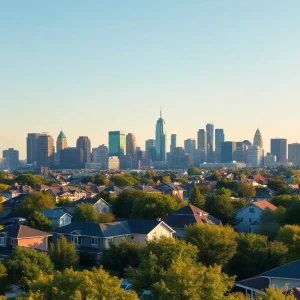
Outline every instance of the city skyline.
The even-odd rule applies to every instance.
[[[11,147],[20,150],[20,158],[25,159],[25,140],[28,132],[48,132],[56,138],[62,126],[71,146],[79,136],[89,136],[93,147],[108,143],[107,132],[117,130],[134,133],[139,146],[143,148],[145,139],[156,138],[153,124],[158,117],[158,107],[162,105],[168,133],[167,151],[171,133],[177,133],[179,146],[183,146],[184,139],[197,138],[197,131],[208,123],[213,123],[216,128],[224,128],[227,141],[253,140],[253,132],[259,127],[264,137],[265,150],[270,151],[269,139],[278,137],[286,138],[290,144],[300,140],[294,128],[298,128],[299,122],[296,113],[300,108],[299,94],[300,46],[300,2],[291,0],[288,5],[283,1],[193,1],[183,4],[180,0],[143,2],[139,1],[113,3],[89,0],[85,2],[60,1],[58,11],[56,1],[45,4],[34,1],[16,4],[12,2],[1,3],[0,18],[1,65],[0,74],[1,86],[0,101],[5,113],[1,115],[0,122],[3,129],[0,135],[0,151]]]

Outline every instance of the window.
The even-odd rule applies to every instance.
[[[244,221],[243,218],[240,218],[240,222],[242,223]]]
[[[252,219],[250,217],[249,219],[249,223],[252,223]]]
[[[11,239],[11,245],[14,246],[15,244],[15,239]]]
[[[98,239],[96,238],[91,238],[91,245],[96,246],[98,246]]]
[[[73,241],[75,245],[81,245],[82,241],[82,237],[77,235],[72,235],[72,241]]]
[[[253,208],[249,208],[249,213],[255,213],[255,209],[252,207]]]
[[[67,224],[70,223],[70,217],[66,217],[65,220],[66,225]]]
[[[5,244],[6,240],[4,237],[1,237],[0,240],[0,244],[1,246],[5,246],[6,242]]]

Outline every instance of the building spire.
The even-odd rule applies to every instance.
[[[160,105],[160,118],[162,118],[162,107]]]

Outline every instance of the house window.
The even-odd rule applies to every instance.
[[[6,238],[2,237],[0,239],[0,246],[5,246],[6,243],[5,242]]]
[[[91,238],[91,245],[96,246],[98,246],[98,239],[96,238]]]
[[[250,217],[249,219],[249,223],[252,223],[252,219]]]
[[[65,223],[70,223],[70,218],[68,217],[65,218]]]
[[[81,245],[82,241],[82,237],[77,235],[72,235],[72,241],[73,241],[75,245]]]
[[[253,208],[249,208],[249,213],[255,213],[255,209]]]
[[[15,244],[15,239],[11,239],[11,245],[14,246]]]
[[[240,219],[241,224],[244,220],[243,218],[240,218]]]

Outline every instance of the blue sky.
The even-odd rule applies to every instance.
[[[134,1],[66,0],[41,1],[37,0],[0,1],[0,97],[1,111],[0,150],[10,147],[20,149],[22,159],[25,157],[25,141],[27,132],[49,132],[56,138],[62,126],[72,147],[79,135],[88,135],[92,141],[92,145],[107,144],[109,130],[122,130],[136,134],[138,145],[144,148],[144,139],[153,138],[160,105],[162,106],[168,134],[178,133],[180,146],[185,138],[196,138],[197,129],[204,127],[207,122],[213,122],[217,128],[224,128],[227,140],[253,139],[256,128],[260,128],[264,139],[265,149],[269,150],[269,139],[273,137],[285,137],[290,142],[300,142],[298,113],[300,108],[300,1],[296,0],[196,0],[183,1],[171,0]]]

